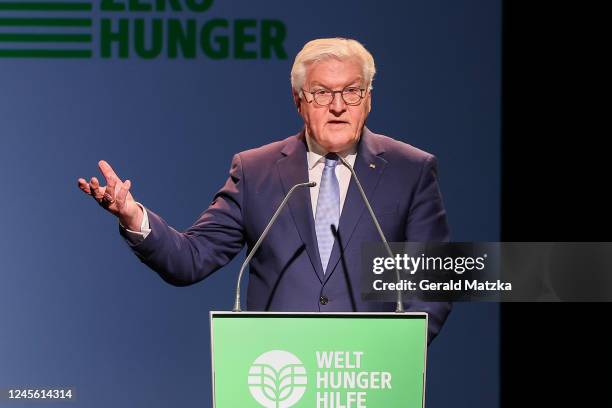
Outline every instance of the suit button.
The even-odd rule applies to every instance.
[[[325,296],[321,296],[319,300],[321,305],[326,305],[328,302],[328,298]]]

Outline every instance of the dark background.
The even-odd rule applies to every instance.
[[[522,2],[504,1],[503,13],[502,240],[510,241],[610,241],[610,176],[607,138],[610,133],[602,86],[605,14],[594,2]],[[612,356],[612,338],[609,330],[612,308],[610,303],[546,303],[501,304],[501,407],[610,406],[612,399],[609,391]]]

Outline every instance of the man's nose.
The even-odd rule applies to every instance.
[[[337,92],[332,94],[332,101],[329,106],[330,111],[333,113],[341,113],[345,111],[347,106],[340,92]]]

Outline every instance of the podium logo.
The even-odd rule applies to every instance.
[[[294,405],[301,399],[305,392],[307,383],[306,371],[301,361],[294,355],[286,351],[278,350],[272,350],[261,355],[256,359],[250,368],[248,376],[248,383],[251,394],[255,400],[265,408],[288,408]]]

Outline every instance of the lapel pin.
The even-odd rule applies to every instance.
[[[374,163],[370,163],[369,166],[369,167],[373,169],[377,167],[376,166]]]

